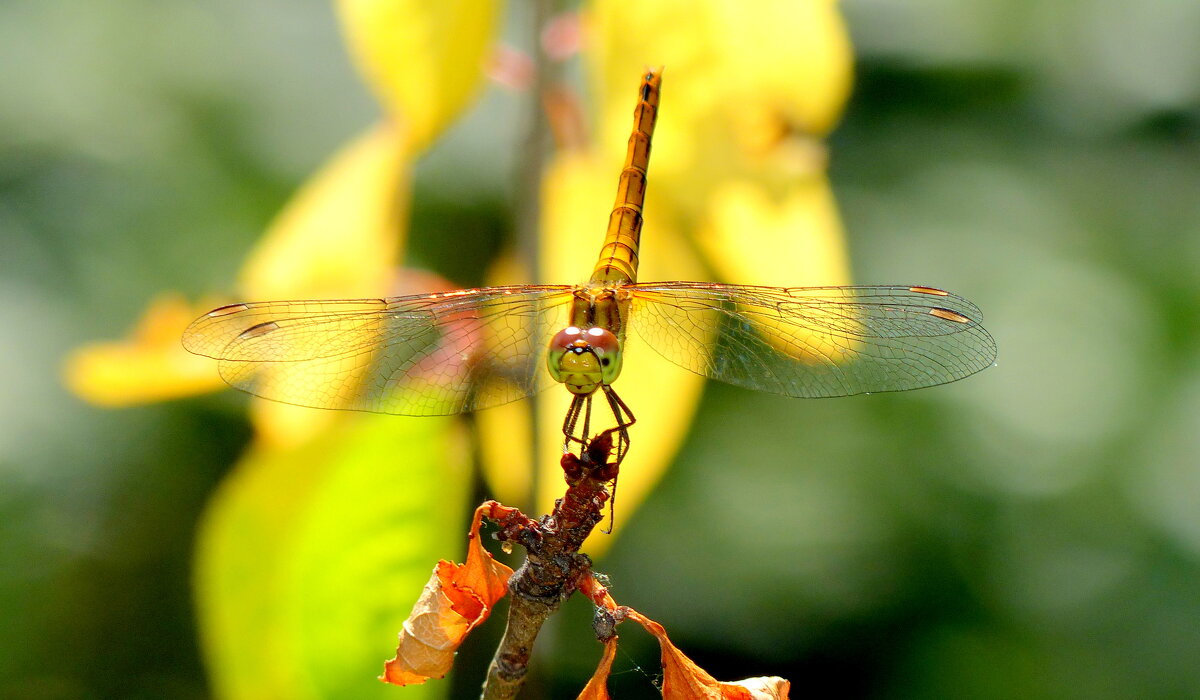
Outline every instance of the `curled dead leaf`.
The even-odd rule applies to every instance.
[[[698,666],[672,644],[660,624],[631,609],[627,609],[627,618],[639,623],[660,642],[663,676],[662,695],[667,700],[787,700],[790,683],[782,678],[772,677],[756,678],[730,683],[720,682]]]
[[[615,656],[618,638],[614,637],[605,642],[603,656],[594,674],[576,700],[610,700],[606,685]]]
[[[443,591],[446,581],[445,565],[450,562],[441,561],[436,567],[409,617],[403,624],[395,658],[387,662],[381,680],[398,685],[420,684],[431,678],[442,678],[452,666],[455,652],[474,622],[453,610],[453,603]]]
[[[580,581],[579,590],[603,610],[613,613],[617,620],[630,619],[641,625],[659,641],[662,652],[663,677],[662,694],[667,700],[788,700],[791,682],[779,677],[758,677],[727,683],[718,681],[692,661],[671,643],[663,626],[630,608],[618,605],[601,582],[593,574]],[[611,669],[617,638],[613,637],[605,642],[605,652],[595,673],[579,697],[580,700],[605,700],[609,698],[605,685]]]
[[[756,700],[787,700],[790,689],[790,682],[777,676],[757,677],[729,683],[723,685],[745,687],[749,692],[749,698]]]
[[[495,603],[507,593],[507,581],[513,573],[512,569],[495,559],[481,546],[479,530],[483,516],[496,517],[513,511],[490,501],[476,509],[470,530],[467,560],[461,565],[443,560],[438,563],[408,619],[403,623],[395,658],[387,662],[380,680],[397,685],[420,684],[431,678],[442,678],[451,668],[456,650],[472,629],[487,619]]]

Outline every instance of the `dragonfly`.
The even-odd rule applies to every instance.
[[[619,433],[616,463],[628,452],[633,413],[613,388],[622,369],[629,330],[669,361],[700,375],[750,389],[803,398],[834,397],[930,387],[962,379],[994,364],[996,347],[973,303],[941,289],[921,285],[773,287],[686,281],[638,282],[637,271],[651,141],[659,108],[662,71],[649,69],[641,79],[625,161],[600,254],[587,283],[575,285],[510,285],[374,299],[246,302],[222,306],[198,318],[183,333],[185,349],[217,360],[220,376],[233,387],[264,398],[302,406],[417,416],[446,415],[480,410],[526,397],[560,383],[573,395],[563,424],[564,452],[574,442],[586,446],[594,396],[603,396]]]

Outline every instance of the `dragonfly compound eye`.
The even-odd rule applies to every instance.
[[[583,332],[589,347],[598,359],[603,384],[609,385],[616,380],[620,373],[622,365],[622,355],[619,340],[612,332],[604,328],[592,327]]]
[[[609,384],[618,377],[621,367],[621,357],[618,338],[606,329],[593,327],[585,330],[575,327],[568,327],[555,335],[550,341],[547,358],[548,369],[555,380],[564,384],[572,393],[585,395],[591,393],[602,384]]]
[[[554,380],[571,386],[574,377],[568,377],[573,367],[564,367],[564,360],[569,364],[575,364],[572,360],[568,359],[582,349],[586,348],[587,344],[583,337],[583,332],[579,327],[572,326],[564,329],[555,334],[549,344],[547,359],[547,367]]]

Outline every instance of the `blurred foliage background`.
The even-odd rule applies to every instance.
[[[1200,683],[1200,234],[1200,4],[1165,1],[1061,0],[1045,3],[849,0],[843,4],[857,58],[854,95],[830,143],[831,167],[857,282],[930,284],[960,292],[980,304],[1001,351],[998,366],[966,382],[923,392],[800,402],[710,385],[682,453],[598,567],[613,576],[616,598],[665,623],[677,645],[720,679],[777,674],[791,679],[796,693],[845,697],[1196,697]],[[121,335],[160,289],[180,289],[196,297],[230,285],[239,261],[298,183],[343,142],[373,120],[378,110],[349,65],[332,10],[323,0],[240,2],[9,0],[0,9],[0,516],[0,697],[204,697],[210,693],[198,649],[189,580],[195,526],[206,501],[249,437],[240,397],[228,394],[115,411],[86,406],[61,386],[62,358],[85,341]],[[493,88],[417,166],[409,262],[470,286],[511,231],[525,95]],[[599,657],[585,602],[575,600],[546,632],[528,697],[572,697]],[[650,697],[657,653],[649,639],[628,631],[611,688],[618,697]],[[471,698],[491,648],[486,634],[469,642],[445,692]],[[380,663],[394,640],[378,639]]]

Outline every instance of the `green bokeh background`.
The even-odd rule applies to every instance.
[[[856,91],[831,145],[832,171],[858,282],[929,284],[962,292],[980,305],[1001,349],[998,366],[966,382],[917,393],[799,402],[712,385],[678,462],[602,562],[619,600],[664,623],[676,643],[719,678],[785,675],[798,696],[929,698],[1179,698],[1200,696],[1200,47],[1200,4],[1170,0],[941,1],[849,0],[844,4],[859,61]],[[197,516],[249,435],[238,396],[227,394],[122,411],[91,408],[66,393],[57,377],[64,354],[85,341],[124,334],[153,294],[169,288],[199,294],[229,288],[240,260],[295,186],[327,156],[375,118],[377,109],[347,63],[332,11],[324,1],[7,0],[0,16],[0,697],[207,697],[190,600],[190,558]],[[510,231],[524,97],[494,88],[419,167],[411,260],[469,286]],[[598,658],[586,604],[574,600],[547,631],[528,697],[574,697]],[[652,696],[657,653],[647,637],[627,629],[611,687],[620,698]],[[473,697],[498,619],[466,648],[448,691]]]

